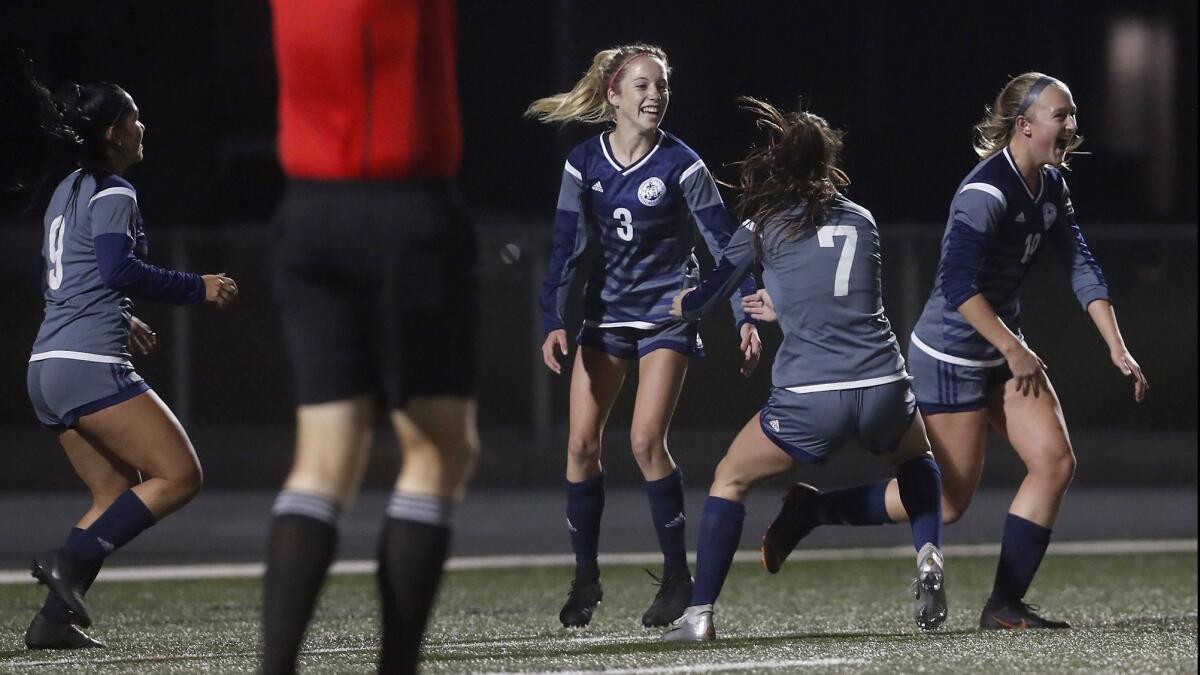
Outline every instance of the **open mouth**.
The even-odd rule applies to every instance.
[[[640,113],[653,116],[657,116],[661,114],[661,110],[660,106],[656,104],[642,106],[639,110]]]
[[[1055,142],[1055,148],[1056,152],[1063,152],[1065,153],[1074,137],[1072,136],[1058,137]]]

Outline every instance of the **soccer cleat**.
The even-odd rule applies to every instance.
[[[678,573],[661,579],[646,570],[660,587],[652,603],[642,617],[642,622],[645,627],[667,626],[680,617],[688,606],[693,590],[693,580],[691,576],[685,573]]]
[[[665,642],[710,641],[716,640],[716,635],[713,617],[713,604],[687,607],[682,616],[671,623],[671,629],[664,633],[661,640]]]
[[[935,630],[947,619],[948,609],[944,580],[943,557],[938,547],[932,543],[925,543],[918,555],[918,574],[911,587],[915,597],[914,615],[917,625],[923,630]]]
[[[36,558],[31,565],[31,574],[40,584],[44,584],[61,599],[75,616],[77,625],[84,628],[89,627],[92,623],[89,610],[84,600],[85,570],[70,558],[59,552],[51,558]]]
[[[25,644],[30,649],[49,649],[56,650],[98,648],[106,647],[104,643],[88,635],[75,624],[77,617],[70,612],[64,619],[57,620],[49,618],[40,611],[33,619],[25,634]]]
[[[603,591],[599,578],[589,581],[573,580],[568,594],[568,598],[561,610],[559,616],[560,622],[566,627],[583,627],[589,624],[596,606],[602,601]]]
[[[1040,607],[1020,601],[1005,602],[989,599],[982,612],[980,619],[980,630],[1068,629],[1072,627],[1067,622],[1047,619],[1036,613]]]
[[[782,508],[763,536],[760,551],[763,565],[769,573],[777,573],[786,559],[804,537],[808,535],[818,524],[811,519],[811,504],[820,493],[814,486],[796,482],[784,497]]]

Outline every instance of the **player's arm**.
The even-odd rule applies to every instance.
[[[568,349],[564,318],[568,296],[578,265],[579,258],[587,248],[587,229],[583,200],[584,196],[583,181],[580,171],[572,164],[573,159],[582,167],[581,153],[573,152],[565,164],[559,193],[552,238],[550,259],[546,276],[543,281],[539,298],[544,336],[542,349],[544,362],[548,368],[557,374],[561,374],[561,368],[556,352],[566,357]]]
[[[196,303],[207,300],[223,307],[237,297],[237,286],[233,280],[223,275],[202,275],[163,268],[145,262],[135,255],[133,234],[138,215],[136,201],[130,191],[119,190],[109,194],[101,194],[93,198],[88,206],[91,212],[93,244],[100,276],[105,285],[126,294],[151,300],[183,305]]]
[[[725,207],[715,182],[702,160],[698,159],[681,174],[680,184],[685,200],[701,234],[717,265],[717,270],[721,270],[724,259],[735,251],[729,250],[730,240],[743,228],[738,228]],[[738,278],[736,285],[729,287],[721,297],[729,300],[739,330],[745,338],[743,327],[747,324],[754,325],[754,318],[742,311],[741,298],[755,293],[757,288],[753,275],[747,274]],[[703,314],[712,310],[704,310],[697,314]],[[735,261],[734,269],[738,268]]]
[[[950,307],[956,309],[971,326],[1004,356],[1022,394],[1038,396],[1046,384],[1044,376],[1045,363],[1007,327],[981,292],[978,281],[983,260],[1006,208],[1002,192],[989,184],[971,183],[961,189],[951,204],[951,222],[943,244],[943,253],[939,271],[943,292]]]
[[[1110,359],[1122,374],[1133,379],[1135,401],[1142,401],[1149,386],[1140,366],[1129,351],[1121,334],[1110,298],[1107,282],[1100,267],[1092,254],[1076,221],[1068,190],[1064,184],[1059,217],[1050,230],[1051,241],[1059,258],[1070,275],[1072,288],[1081,306],[1086,310],[1109,349]]]

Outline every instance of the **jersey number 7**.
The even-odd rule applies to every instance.
[[[846,239],[836,268],[834,284],[834,297],[848,295],[849,280],[854,259],[857,242],[857,230],[855,226],[845,225],[832,226],[827,225],[817,228],[818,241],[821,248],[830,248],[835,246],[834,238],[840,236]]]

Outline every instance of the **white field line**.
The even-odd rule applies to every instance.
[[[265,568],[262,563],[210,564],[114,567],[102,570],[99,578],[108,581],[145,581],[261,577]],[[1159,540],[1116,540],[1055,542],[1048,551],[1053,555],[1091,555],[1180,553],[1197,552],[1197,539],[1163,539]],[[506,569],[574,564],[574,556],[570,554],[547,554],[543,555],[511,555],[450,558],[446,566],[450,570]],[[791,560],[807,561],[907,558],[915,555],[911,546],[801,550],[790,555]],[[661,553],[615,553],[600,555],[600,563],[610,565],[647,565],[661,562]],[[948,545],[944,549],[946,558],[996,556],[999,551],[999,544]],[[334,563],[331,574],[374,574],[376,566],[375,560],[351,560]],[[30,573],[26,570],[0,571],[0,585],[32,582]],[[758,551],[741,551],[735,555],[735,562],[754,561],[760,559]],[[692,552],[688,557],[694,561],[696,556]]]
[[[668,673],[688,673],[733,672],[751,670],[768,670],[828,666],[836,666],[866,663],[860,659],[832,658],[815,658],[798,660],[772,660],[717,663],[619,669],[604,669],[605,675],[634,675]],[[532,675],[595,675],[598,671],[543,671]],[[502,671],[487,674],[490,675],[510,675]]]

